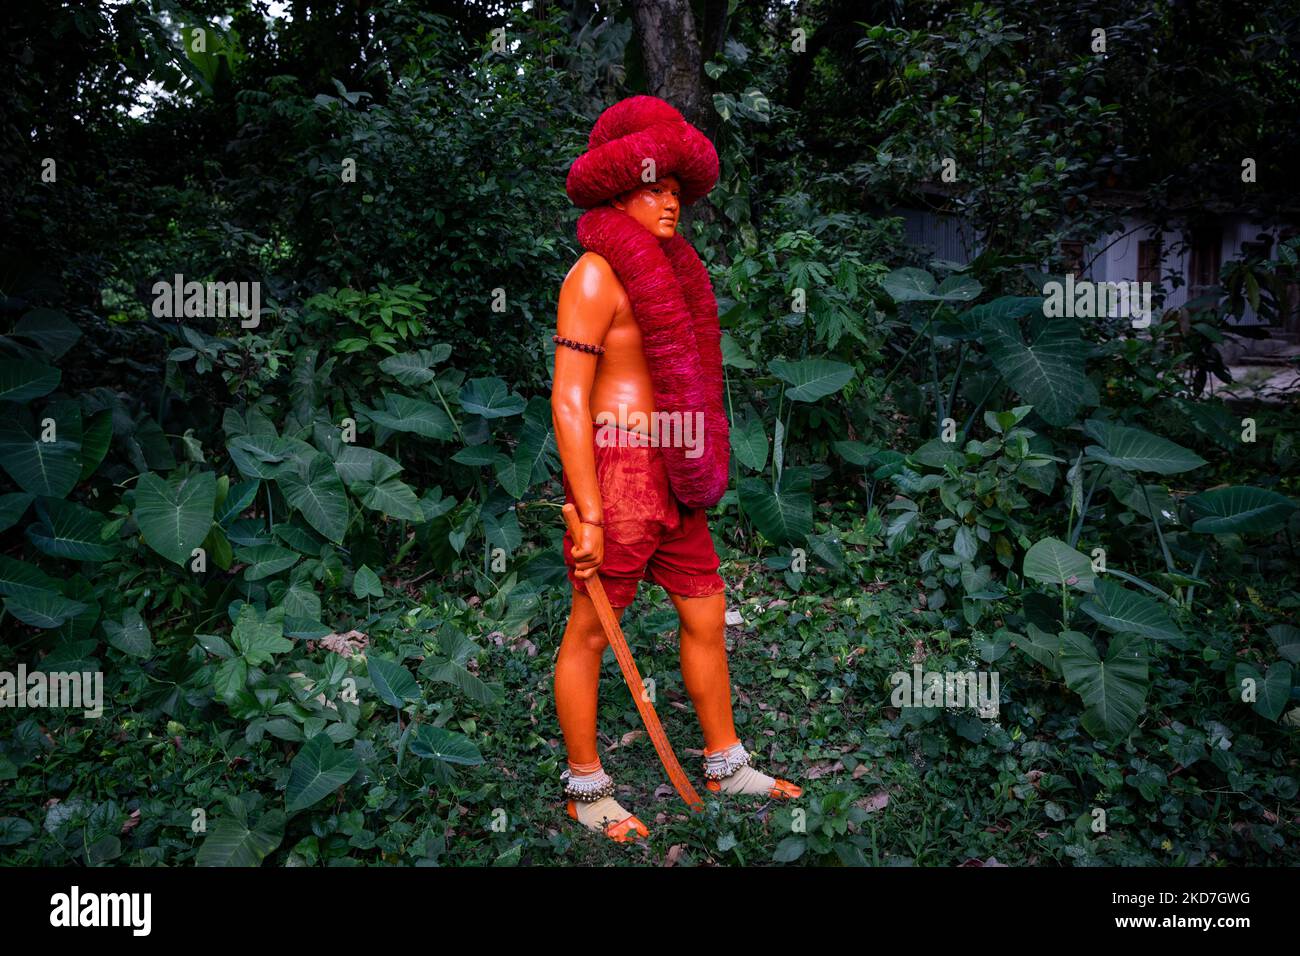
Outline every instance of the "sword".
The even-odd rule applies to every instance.
[[[600,576],[598,572],[585,580],[587,592],[593,603],[605,634],[613,651],[637,709],[661,761],[673,785],[685,803],[694,811],[703,811],[703,803],[679,763],[653,706],[645,695],[643,682],[617,618],[605,592]],[[576,508],[572,503],[565,503],[562,512],[570,535],[577,544],[580,524]]]

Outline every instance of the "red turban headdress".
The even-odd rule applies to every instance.
[[[723,402],[723,384],[718,311],[708,273],[691,244],[679,234],[662,241],[624,212],[605,204],[622,193],[646,185],[644,159],[654,159],[654,179],[675,175],[682,188],[682,203],[693,203],[713,188],[719,175],[718,155],[708,139],[667,102],[652,96],[633,96],[603,111],[590,134],[588,152],[573,162],[565,187],[575,205],[588,209],[576,226],[580,244],[608,261],[627,292],[638,324],[653,388],[656,412],[703,415],[703,452],[692,458],[684,447],[661,448],[672,492],[687,507],[711,507],[719,501],[727,487],[730,454],[729,425]]]

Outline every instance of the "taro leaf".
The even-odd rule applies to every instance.
[[[115,541],[105,541],[101,534],[106,522],[102,515],[80,504],[52,498],[37,500],[36,511],[41,523],[28,526],[26,535],[38,549],[49,556],[79,561],[105,561],[114,557],[118,549]]]
[[[18,620],[31,626],[43,629],[56,628],[86,612],[90,607],[85,603],[69,599],[60,594],[48,592],[28,592],[5,597],[4,604],[6,611]]]
[[[1092,597],[1081,604],[1080,609],[1109,630],[1119,633],[1132,633],[1159,640],[1176,640],[1182,637],[1180,630],[1169,617],[1161,603],[1153,599],[1129,590],[1103,577],[1096,580]]]
[[[1015,637],[1016,646],[1028,656],[1046,668],[1051,673],[1058,676],[1061,672],[1060,657],[1061,639],[1059,635],[1044,631],[1031,622],[1027,624],[1027,635],[1023,638]]]
[[[106,455],[113,435],[112,410],[106,409],[91,417],[85,424],[81,440],[80,458],[81,462],[81,471],[78,481],[84,481],[96,471]]]
[[[279,573],[292,567],[299,561],[301,556],[297,552],[271,544],[262,544],[251,547],[242,547],[235,551],[235,557],[249,566],[244,569],[245,580],[250,582],[261,580]]]
[[[871,448],[861,442],[849,440],[838,440],[832,443],[835,450],[847,463],[865,468],[873,462],[873,452]]]
[[[459,395],[462,407],[468,413],[477,414],[489,419],[514,416],[522,412],[526,404],[522,396],[510,393],[505,382],[494,377],[472,379],[461,388]]]
[[[1294,664],[1300,664],[1300,628],[1287,624],[1278,624],[1268,627],[1267,632],[1274,642],[1279,654],[1288,661]]]
[[[439,344],[430,349],[401,353],[387,357],[379,363],[380,369],[398,380],[401,384],[413,387],[423,386],[436,378],[432,368],[449,357],[452,347],[448,344]]]
[[[483,759],[477,747],[469,738],[461,734],[427,724],[420,724],[412,737],[410,743],[410,751],[418,757],[435,759],[448,763],[475,766],[483,763]]]
[[[23,516],[34,498],[31,494],[19,492],[0,495],[0,533],[14,526]]]
[[[181,566],[189,559],[194,549],[200,546],[212,524],[217,480],[212,472],[201,472],[185,477],[177,475],[166,481],[150,471],[141,476],[136,488],[134,518],[147,544],[164,557]]]
[[[1023,573],[1028,578],[1056,586],[1069,585],[1084,591],[1092,591],[1095,577],[1091,562],[1086,556],[1055,538],[1046,538],[1035,543],[1024,556]]]
[[[487,444],[466,446],[451,456],[453,461],[472,467],[480,467],[494,464],[499,459],[505,459],[502,453],[492,443]]]
[[[217,506],[215,518],[218,524],[224,525],[238,517],[252,504],[261,485],[260,480],[254,479],[237,483],[229,488],[224,500]]]
[[[124,610],[121,622],[105,618],[103,625],[109,644],[128,655],[139,658],[147,658],[152,655],[154,647],[148,626],[136,609],[129,607]]]
[[[763,422],[757,418],[751,418],[738,428],[732,429],[730,435],[731,447],[736,458],[741,464],[752,470],[761,472],[766,467],[768,452],[768,440]]]
[[[854,377],[853,366],[840,362],[822,358],[808,358],[795,362],[778,359],[769,362],[769,370],[779,379],[787,383],[785,398],[791,401],[813,402],[839,391]]]
[[[1011,631],[1004,629],[999,629],[991,637],[982,635],[975,638],[976,649],[981,659],[989,663],[995,662],[1005,655],[1016,635]]]
[[[257,867],[282,842],[286,820],[283,812],[276,810],[262,815],[251,829],[246,822],[227,816],[220,817],[212,823],[195,859],[195,865],[205,867]]]
[[[1098,404],[1099,396],[1095,387],[1084,371],[1085,345],[1073,320],[1057,319],[1044,321],[1036,334],[1027,344],[1022,336],[1017,321],[1008,315],[989,314],[981,324],[981,334],[990,359],[1009,386],[1045,420],[1053,425],[1062,426],[1069,424],[1081,408]]]
[[[971,276],[957,274],[948,276],[936,286],[935,280],[927,271],[912,267],[904,267],[892,271],[881,280],[882,287],[897,302],[921,301],[958,302],[970,301],[976,298],[982,290],[981,284]]]
[[[394,459],[371,448],[350,444],[342,444],[334,458],[336,468],[340,477],[349,487],[358,482],[380,483],[399,474],[403,467]]]
[[[231,634],[232,642],[247,663],[254,666],[271,661],[275,654],[292,650],[293,643],[283,636],[283,625],[275,620],[262,620],[253,605],[245,604],[240,607],[238,617]]]
[[[1239,699],[1244,699],[1247,680],[1253,681],[1254,700],[1250,702],[1256,711],[1267,720],[1276,721],[1289,701],[1292,682],[1292,669],[1290,664],[1284,661],[1277,661],[1272,664],[1263,676],[1251,664],[1237,663],[1235,671],[1236,684],[1235,691]]]
[[[38,308],[24,315],[14,326],[13,334],[34,341],[41,350],[50,358],[56,360],[64,355],[81,337],[81,332],[77,325],[67,318],[65,313],[53,309]]]
[[[310,807],[348,783],[360,769],[359,761],[350,750],[338,750],[325,734],[319,733],[305,743],[290,765],[290,774],[286,789],[286,809],[291,814]]]
[[[69,432],[80,432],[80,428],[60,427],[56,419],[52,441],[42,441],[42,431],[25,408],[15,411],[12,406],[0,414],[0,465],[24,492],[56,498],[64,498],[77,484],[81,476],[80,438],[73,439]]]
[[[59,582],[46,574],[35,566],[0,554],[0,595],[21,597],[46,594],[57,594],[59,590]]]
[[[31,837],[35,832],[35,827],[25,819],[14,817],[2,817],[0,821],[0,846],[11,846],[19,844]]]
[[[353,489],[355,493],[361,496],[361,504],[368,509],[377,511],[389,517],[421,523],[425,519],[413,489],[395,477],[390,477],[376,484],[364,481],[356,483]]]
[[[273,434],[269,435],[250,434],[237,437],[227,443],[227,450],[232,460],[241,473],[249,478],[262,479],[275,478],[295,461],[309,458],[317,452],[311,445],[298,439],[277,437]]]
[[[1272,534],[1283,528],[1296,505],[1291,499],[1269,490],[1247,486],[1235,486],[1209,490],[1188,498],[1186,503],[1195,515],[1199,516],[1191,526],[1195,533],[1217,534]]]
[[[24,403],[50,393],[57,387],[61,379],[61,373],[59,369],[44,365],[34,361],[0,359],[0,402]]]
[[[723,365],[743,369],[751,369],[756,367],[756,363],[749,359],[744,350],[729,333],[723,331],[720,342],[720,347]]]
[[[1125,471],[1151,472],[1163,475],[1172,475],[1192,470],[1206,464],[1205,460],[1190,450],[1142,429],[1108,424],[1094,420],[1087,423],[1085,430],[1103,444],[1087,446],[1086,452],[1092,458]]]
[[[1081,696],[1086,707],[1081,723],[1093,737],[1104,740],[1116,740],[1128,734],[1135,725],[1149,689],[1147,652],[1144,638],[1134,634],[1121,634],[1111,639],[1105,660],[1099,657],[1091,638],[1076,631],[1066,631],[1061,634],[1061,667],[1067,686]]]
[[[359,599],[369,597],[382,598],[384,594],[381,581],[374,571],[363,564],[354,574],[352,589],[354,596]]]
[[[317,453],[308,461],[299,461],[296,468],[283,471],[276,480],[287,501],[300,512],[310,525],[332,542],[341,543],[348,526],[349,510],[345,489],[332,463],[325,455]]]
[[[545,471],[545,462],[551,437],[547,430],[531,421],[525,421],[521,430],[520,439],[512,458],[501,457],[496,462],[495,473],[503,489],[514,498],[521,498],[537,478],[539,469]]]
[[[813,503],[811,491],[811,478],[805,469],[786,468],[783,473],[776,489],[764,478],[750,477],[741,480],[738,487],[738,495],[741,506],[761,533],[770,541],[777,544],[801,544],[813,528]]]
[[[500,701],[500,693],[493,686],[486,683],[459,664],[453,661],[440,658],[430,658],[420,667],[420,675],[428,680],[450,683],[476,703],[486,705],[494,705]]]
[[[391,393],[384,393],[385,409],[373,409],[366,412],[372,421],[392,431],[413,433],[427,438],[444,439],[450,438],[454,433],[453,423],[442,408],[428,402]]]
[[[420,696],[419,688],[413,676],[402,664],[372,655],[367,657],[368,672],[376,693],[385,703],[400,709],[408,701],[418,700]]]

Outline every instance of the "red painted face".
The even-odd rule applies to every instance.
[[[623,194],[613,201],[612,205],[627,214],[660,239],[668,239],[675,233],[680,212],[680,184],[676,177],[670,175]]]

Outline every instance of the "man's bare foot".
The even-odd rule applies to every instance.
[[[708,779],[707,789],[715,793],[751,795],[762,795],[777,799],[793,799],[802,795],[802,789],[793,783],[759,772],[750,765],[750,756],[739,742],[732,746],[718,751],[705,751],[705,774]]]

